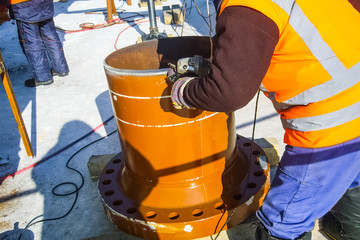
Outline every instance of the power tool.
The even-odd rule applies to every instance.
[[[207,75],[209,73],[210,69],[210,60],[199,55],[193,55],[195,56],[191,57],[182,58],[178,60],[176,65],[171,63],[167,64],[174,70],[174,74],[171,75],[166,78],[172,82],[176,82],[179,78],[187,76],[203,77]]]

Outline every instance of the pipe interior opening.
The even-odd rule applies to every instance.
[[[184,57],[190,57],[196,55],[200,55],[206,58],[210,58],[210,42],[209,37],[174,37],[172,38],[166,38],[148,41],[126,47],[116,51],[108,56],[105,60],[105,64],[113,68],[128,70],[152,70],[168,68],[168,63],[176,64],[177,60]]]

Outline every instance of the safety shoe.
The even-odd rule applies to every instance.
[[[344,233],[342,229],[342,225],[340,221],[338,221],[329,211],[327,214],[322,217],[321,222],[322,227],[321,229],[330,239],[339,240],[345,240]]]
[[[33,79],[29,79],[25,81],[25,86],[28,87],[36,87],[42,85],[49,85],[53,83],[54,82],[53,79],[45,81],[39,81],[35,79],[31,78]]]
[[[331,211],[321,218],[322,231],[332,239],[339,240],[360,240],[360,187],[356,187],[346,191],[342,197],[331,210]]]
[[[255,234],[255,239],[258,240],[286,240],[282,238],[278,238],[271,235],[264,226],[264,225],[260,223],[257,228]],[[302,234],[302,235],[295,239],[296,240],[311,240],[311,232],[306,232]]]

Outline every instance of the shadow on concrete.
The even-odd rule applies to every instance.
[[[37,149],[37,116],[36,112],[37,106],[36,88],[28,88],[24,86],[24,81],[33,77],[27,61],[19,43],[16,24],[14,20],[12,20],[5,26],[7,27],[8,39],[11,39],[12,43],[6,44],[10,49],[1,49],[5,65],[8,71],[10,80],[12,84],[19,108],[21,113],[25,110],[28,105],[31,104],[31,122],[24,122],[24,124],[29,136],[34,155],[36,157]],[[2,117],[0,120],[0,124],[4,130],[0,141],[0,160],[7,163],[0,166],[0,179],[16,172],[18,168],[20,160],[19,152],[23,143],[20,136],[7,96],[3,88],[0,91],[0,109],[2,109]],[[65,32],[57,31],[61,42],[64,42]],[[60,12],[55,12],[55,16]],[[3,180],[0,180],[0,186],[1,184]]]
[[[114,115],[112,109],[112,104],[110,100],[110,98],[109,91],[104,91],[96,97],[95,102],[99,112],[102,122],[107,122],[109,118],[109,117]],[[106,134],[108,134],[113,131],[115,130],[113,125],[103,124],[106,131]]]
[[[0,139],[0,155],[1,161],[5,161],[6,163],[0,166],[0,179],[15,172],[18,168],[20,158],[19,153],[21,149],[20,147],[23,143],[21,139],[17,124],[15,119],[6,93],[2,85],[0,92],[0,107],[2,110],[2,116],[0,119],[0,124],[2,128],[2,135]],[[31,123],[23,121],[29,137],[34,154],[36,156],[37,140],[37,128],[36,124],[37,120],[36,109],[37,104],[36,97],[36,89],[24,89],[23,83],[26,79],[19,79],[18,79],[12,75],[18,74],[17,71],[22,71],[21,67],[22,67],[24,63],[22,63],[19,70],[15,68],[11,71],[9,71],[9,77],[12,83],[15,96],[20,112],[23,112],[28,105],[31,105]],[[20,80],[23,87],[18,87]],[[0,186],[1,184],[3,180],[0,180]],[[18,51],[21,51],[20,46]],[[4,58],[5,63],[6,65],[6,60]]]
[[[77,208],[79,203],[75,204],[78,199],[79,192],[86,181],[92,181],[89,179],[85,179],[86,173],[86,165],[88,158],[82,158],[75,154],[83,147],[95,140],[101,138],[98,134],[92,132],[92,128],[82,121],[72,121],[65,124],[61,130],[57,144],[46,154],[49,155],[68,144],[70,139],[75,140],[77,136],[85,136],[89,133],[92,133],[86,140],[80,144],[76,144],[68,150],[59,155],[52,157],[49,161],[35,167],[32,172],[32,178],[36,185],[36,190],[42,194],[44,198],[43,211],[43,219],[48,220],[43,223],[42,230],[41,239],[70,239],[74,231],[81,231],[81,227],[74,225],[77,218],[72,211]],[[86,225],[86,219],[81,219],[81,225]],[[71,215],[71,222],[66,216],[67,214]],[[59,188],[57,184],[62,184]]]
[[[34,240],[34,236],[33,232],[29,230],[19,229],[19,224],[17,221],[14,225],[14,229],[12,230],[7,231],[2,233],[0,233],[0,240],[17,240],[19,235],[23,232],[23,237],[20,239],[25,240]]]

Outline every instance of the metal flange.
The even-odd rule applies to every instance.
[[[105,211],[109,219],[121,230],[129,234],[137,236],[146,239],[190,239],[207,236],[217,233],[225,223],[225,227],[221,230],[227,229],[243,221],[257,210],[262,203],[263,199],[269,188],[269,164],[263,150],[256,144],[252,145],[251,141],[241,136],[237,136],[238,157],[244,159],[250,164],[246,176],[240,184],[236,186],[230,186],[231,182],[232,177],[227,175],[235,173],[236,166],[230,166],[224,171],[223,176],[224,184],[230,185],[226,187],[227,191],[211,202],[206,202],[193,206],[182,208],[162,208],[147,206],[143,206],[141,202],[137,202],[122,192],[122,175],[126,170],[126,165],[121,153],[116,156],[107,164],[102,173],[99,180],[99,190]],[[231,216],[230,222],[227,220]],[[182,190],[185,193],[187,189]],[[250,155],[251,148],[253,150]]]

